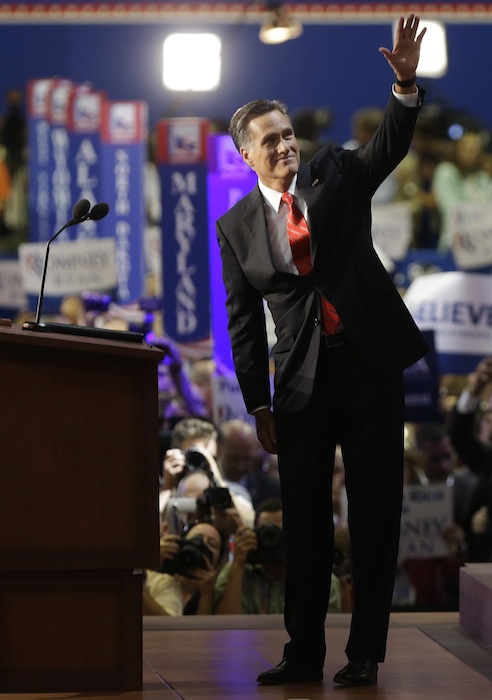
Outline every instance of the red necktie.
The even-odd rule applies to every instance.
[[[300,211],[294,203],[294,198],[291,193],[285,192],[282,195],[282,201],[288,205],[287,224],[287,232],[292,252],[294,262],[298,270],[300,275],[307,275],[311,274],[312,268],[310,252],[309,229],[306,220]],[[333,334],[336,330],[340,322],[338,314],[332,304],[322,296],[320,296],[322,316],[322,326],[324,331],[328,334]]]

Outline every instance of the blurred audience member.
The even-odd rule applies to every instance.
[[[492,177],[485,166],[485,151],[481,135],[477,133],[467,133],[455,142],[450,159],[438,164],[433,175],[432,189],[434,197],[440,213],[441,223],[441,230],[438,247],[442,250],[448,250],[452,244],[451,218],[456,204],[466,202],[482,203],[492,201]]]
[[[210,358],[202,358],[194,361],[190,364],[189,371],[189,378],[192,383],[198,390],[203,400],[204,408],[204,415],[210,418],[214,416],[213,399],[212,378],[214,374],[216,367],[215,361]]]
[[[6,236],[8,232],[8,228],[5,219],[5,213],[11,190],[11,179],[8,166],[6,162],[6,148],[0,144],[0,239]]]
[[[26,158],[27,140],[27,124],[24,112],[24,94],[22,90],[18,89],[12,89],[7,91],[5,96],[6,108],[5,114],[0,119],[0,143],[6,148],[6,161],[9,168],[9,172],[13,174],[24,167]]]
[[[60,318],[56,320],[62,323],[68,323],[66,324],[85,326],[86,324],[86,318],[84,301],[80,295],[66,295],[62,300],[60,306]]]
[[[28,191],[27,154],[27,126],[23,110],[24,94],[22,90],[12,89],[5,94],[6,108],[5,114],[0,118],[0,235],[9,236],[16,245],[24,240],[27,231],[28,217]]]
[[[485,357],[478,364],[474,372],[469,375],[467,384],[460,396],[450,417],[449,434],[454,447],[460,456],[478,476],[475,488],[471,496],[465,526],[469,550],[469,559],[473,561],[492,561],[492,442],[491,438],[492,412],[491,396],[492,388],[492,357]]]
[[[246,484],[249,493],[251,497],[254,508],[267,499],[276,498],[280,498],[281,492],[278,470],[278,460],[277,455],[269,454],[264,451],[259,442],[258,449],[255,459],[253,468],[247,477]]]
[[[334,536],[334,563],[332,581],[332,586],[335,585],[335,594],[338,595],[337,589],[339,583],[341,596],[340,609],[341,612],[352,612],[355,595],[355,591],[353,583],[350,532],[346,524],[335,529]],[[338,610],[334,609],[331,611],[335,612]]]
[[[164,351],[164,359],[158,364],[158,387],[159,413],[161,429],[170,429],[175,422],[179,419],[192,416],[207,416],[207,411],[203,397],[197,388],[190,380],[188,371],[183,362],[179,351],[175,343],[166,337],[160,337],[152,340],[152,344]]]
[[[282,504],[280,499],[270,499],[257,506],[254,530],[245,526],[238,529],[234,540],[233,559],[225,565],[216,581],[216,614],[282,614],[284,609],[284,595],[285,577],[282,530]],[[329,612],[340,612],[342,602],[341,585],[339,579],[333,575],[330,593]],[[309,543],[306,543],[306,556],[316,556],[316,553],[309,550]]]
[[[161,539],[161,551],[162,571],[146,570],[143,591],[143,615],[159,615],[176,616],[184,614],[209,614],[213,612],[215,582],[226,550],[225,540],[215,526],[210,523],[198,523],[189,529],[184,537],[177,535],[164,535]]]
[[[321,134],[331,126],[331,111],[325,108],[297,110],[293,115],[293,125],[296,135],[301,159],[307,162],[318,152],[323,145]]]
[[[177,490],[182,479],[197,471],[205,474],[208,479],[208,487],[225,489],[229,486],[223,477],[215,459],[217,448],[217,430],[212,422],[199,418],[184,418],[176,424],[171,433],[171,447],[165,454],[161,484],[160,501],[160,512],[168,521],[173,513],[165,512],[170,499],[177,496]],[[231,492],[232,507],[222,508],[213,506],[211,510],[211,517],[225,535],[229,536],[234,533],[240,523],[252,524],[254,519],[254,511],[250,501],[238,494]]]
[[[170,434],[170,448],[165,453],[161,480],[160,511],[162,512],[171,492],[175,490],[180,480],[191,470],[196,469],[196,463],[207,469],[216,467],[215,460],[217,448],[217,430],[213,422],[200,418],[191,417],[179,420],[173,428]],[[190,463],[190,454],[193,462],[193,451],[198,452],[195,456],[194,465]],[[214,478],[221,477],[218,468]],[[214,461],[210,462],[205,458],[209,455]]]
[[[348,524],[348,505],[347,494],[345,486],[345,468],[342,454],[340,446],[337,446],[335,453],[332,487],[333,514],[335,531],[345,529]]]
[[[445,429],[442,425],[424,424],[418,426],[415,434],[416,446],[421,455],[422,471],[417,471],[421,485],[442,484],[452,489],[454,521],[440,533],[446,544],[448,552],[447,556],[422,557],[408,559],[402,562],[402,568],[407,575],[415,594],[415,604],[417,608],[425,610],[457,610],[459,601],[459,570],[465,561],[466,553],[466,539],[463,524],[463,516],[471,493],[473,477],[466,468],[459,467],[458,462]]]
[[[432,183],[435,170],[437,166],[449,153],[449,140],[447,136],[448,123],[443,111],[437,106],[433,104],[425,104],[421,110],[415,129],[411,153],[415,157],[413,178],[408,173],[403,186],[403,196],[410,204],[412,209],[414,230],[413,239],[413,248],[434,249],[437,245],[440,233],[440,225],[439,214],[432,190]]]
[[[217,460],[222,476],[232,493],[238,494],[247,500],[252,501],[248,486],[249,479],[254,468],[259,448],[259,444],[255,429],[248,423],[240,419],[226,421],[219,426],[217,448]]]
[[[443,425],[425,424],[417,427],[416,436],[416,445],[422,456],[422,471],[420,475],[421,484],[440,484],[445,483],[453,489],[453,507],[454,521],[462,528],[464,524],[470,497],[476,484],[476,477],[468,467],[462,463],[454,449],[447,428]]]

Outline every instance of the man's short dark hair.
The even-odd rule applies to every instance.
[[[186,441],[192,439],[201,440],[199,439],[209,440],[217,437],[217,430],[215,426],[212,422],[199,418],[190,417],[181,419],[175,426],[171,433],[170,447],[181,449]]]
[[[238,151],[249,143],[250,136],[249,125],[252,120],[258,117],[273,111],[277,111],[285,115],[290,118],[290,114],[286,105],[278,100],[257,99],[246,104],[241,107],[235,112],[230,121],[229,128],[229,132]]]
[[[271,513],[282,511],[282,498],[270,498],[262,501],[256,506],[255,513],[255,525],[257,525],[259,518],[261,514],[266,512]]]

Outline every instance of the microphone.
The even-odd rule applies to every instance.
[[[97,221],[105,217],[109,211],[109,205],[105,202],[101,202],[94,205],[90,211],[88,211],[89,207],[87,209],[82,218],[77,223],[83,222],[87,220],[92,220]]]
[[[50,242],[66,228],[81,222],[90,210],[90,202],[86,199],[80,199],[74,206],[72,210],[72,219],[63,226],[52,238],[49,242]]]
[[[87,218],[96,221],[100,220],[108,214],[109,210],[109,205],[105,202],[101,202],[94,205],[90,212],[87,216]]]
[[[41,285],[39,294],[35,321],[25,321],[22,326],[24,330],[33,331],[39,331],[66,334],[135,343],[144,343],[144,334],[140,332],[119,330],[104,328],[97,328],[59,323],[40,323],[41,312],[48,259],[51,242],[66,228],[90,220],[98,221],[108,214],[110,208],[108,204],[104,202],[97,203],[90,210],[90,202],[86,199],[81,199],[74,206],[72,212],[72,218],[49,239],[46,249]]]
[[[89,219],[98,220],[102,219],[109,212],[109,205],[103,202],[96,204],[90,211],[90,202],[86,199],[80,199],[74,206],[72,210],[72,218],[66,223],[48,240],[45,254],[44,263],[35,319],[35,324],[39,324],[44,294],[44,288],[50,248],[51,244],[62,231],[69,227],[83,222]]]

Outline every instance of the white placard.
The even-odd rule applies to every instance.
[[[117,283],[115,261],[115,242],[113,238],[104,238],[55,243],[50,248],[44,292],[48,296],[61,296],[69,294],[77,294],[87,290],[102,291],[115,288]],[[46,243],[30,243],[19,246],[19,257],[23,289],[28,294],[39,294],[46,249]]]
[[[454,258],[457,266],[463,269],[474,269],[487,266],[492,264],[492,203],[460,203],[454,206],[450,215],[448,233],[451,241]]]
[[[404,296],[404,300],[415,321],[421,330],[434,330],[436,350],[440,353],[481,356],[489,355],[492,347],[492,276],[485,274],[458,272],[444,272],[417,277],[410,285]]]
[[[408,204],[404,202],[395,202],[397,203],[379,204],[372,204],[372,237],[375,245],[393,260],[402,260],[406,255],[410,245],[412,234],[412,218],[410,208]]]
[[[418,486],[406,486],[404,490],[400,537],[399,560],[401,562],[409,559],[443,557],[449,556],[449,548],[442,535],[443,530],[452,523],[452,488],[444,483],[438,485]]]
[[[247,412],[237,378],[235,373],[222,372],[221,374],[215,373],[212,378],[213,416],[215,423],[219,425],[223,422],[234,419],[241,419],[255,426],[255,419]]]

